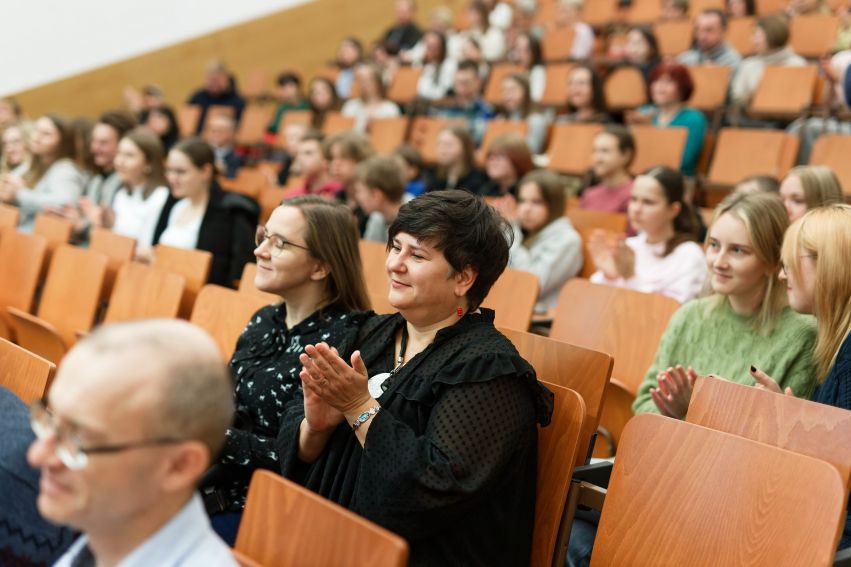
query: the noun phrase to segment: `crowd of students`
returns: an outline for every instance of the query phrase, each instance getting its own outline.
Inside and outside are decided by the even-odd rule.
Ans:
[[[188,99],[201,108],[195,137],[180,139],[174,113],[157,87],[127,92],[129,109],[104,112],[94,124],[49,113],[29,123],[12,99],[0,100],[0,201],[21,209],[21,231],[31,231],[37,213],[54,214],[72,222],[76,242],[84,245],[92,228],[106,228],[137,240],[136,261],[150,262],[156,244],[211,251],[210,282],[232,287],[247,262],[257,262],[256,288],[284,298],[253,315],[229,363],[234,379],[235,418],[221,435],[204,434],[205,452],[176,487],[175,512],[201,506],[184,488],[199,480],[214,530],[233,544],[253,470],[270,468],[406,537],[414,564],[523,564],[528,558],[534,509],[536,426],[548,422],[553,402],[528,365],[493,325],[493,313],[479,307],[505,266],[534,273],[540,285],[536,311],[543,314],[555,308],[563,285],[582,271],[584,248],[596,267],[591,282],[671,296],[683,305],[670,321],[632,409],[683,419],[696,377],[709,374],[851,410],[851,280],[846,267],[851,256],[851,213],[836,175],[825,166],[799,165],[779,179],[763,174],[743,179],[704,225],[692,190],[709,124],[702,112],[686,106],[694,88],[688,66],[707,62],[734,67],[729,100],[745,109],[766,65],[802,65],[788,45],[789,14],[759,16],[753,35],[755,55],[743,59],[725,40],[727,18],[753,14],[753,3],[734,0],[696,15],[694,46],[674,60],[662,60],[653,31],[642,26],[609,29],[609,54],[640,71],[648,84],[649,104],[617,113],[606,105],[594,28],[581,20],[581,1],[561,0],[552,24],[535,25],[535,3],[472,0],[463,9],[464,28],[456,31],[452,12],[434,10],[426,30],[418,28],[413,0],[396,0],[394,24],[367,50],[357,38],[344,39],[336,54],[336,78],[315,77],[303,94],[301,75],[287,70],[276,79],[276,109],[263,151],[280,166],[276,181],[288,189],[287,199],[265,220],[256,200],[221,189],[219,177],[233,177],[254,158],[234,141],[245,102],[229,69],[217,60],[206,69],[204,86]],[[569,180],[538,165],[551,123],[602,123],[590,149],[591,169],[581,183],[577,207],[627,215],[628,231],[618,235],[596,231],[585,243],[567,218]],[[67,376],[80,373],[73,361],[96,348],[114,350],[135,331],[129,326],[112,337],[105,328],[70,354],[34,426],[30,462],[48,476],[59,474],[69,491],[84,490],[71,457],[87,453],[79,442],[72,453],[54,451],[62,427],[83,415],[69,400]],[[437,134],[432,164],[411,144],[379,156],[368,138],[371,121],[413,112],[458,119]],[[630,170],[638,149],[628,125],[682,126],[688,130],[680,168],[656,166],[636,175]],[[546,88],[541,40],[570,28],[573,38],[565,104],[558,112],[538,104]],[[390,304],[400,313],[383,317],[370,313],[357,238],[387,243]],[[86,532],[89,544],[76,544],[65,559],[108,556],[110,532],[93,516],[69,512],[49,490],[37,502],[43,516]],[[421,65],[417,103],[404,108],[387,99],[387,89],[400,65]],[[514,60],[524,71],[504,76],[496,108],[483,101],[483,86],[493,63]],[[526,120],[528,135],[502,134],[477,154],[489,119]],[[576,524],[568,564],[586,565],[593,545],[593,526]],[[184,372],[167,347],[154,341],[144,355],[166,357],[157,379],[170,380]],[[330,111],[354,118],[354,129],[327,137],[320,131]],[[788,126],[805,137],[814,128],[841,130],[845,125],[800,119]],[[823,64],[844,97],[845,72],[839,54]],[[686,18],[684,1],[663,1],[665,19]],[[792,0],[790,14],[825,11],[821,2]],[[123,518],[151,512],[139,501],[135,510],[111,508],[106,498],[98,505]],[[188,336],[203,361],[205,345],[174,327],[165,336]],[[309,122],[287,122],[288,112],[311,110]],[[167,483],[156,475],[144,482],[153,495]],[[126,555],[153,535],[148,531],[119,552]],[[177,445],[204,437],[194,431],[168,441]],[[114,480],[103,490],[135,490]],[[839,546],[851,547],[851,523]],[[221,549],[204,539],[222,565]],[[103,389],[103,380],[92,378],[89,389]],[[213,106],[233,108],[231,115],[213,112]],[[849,35],[843,26],[837,41],[840,48]]]

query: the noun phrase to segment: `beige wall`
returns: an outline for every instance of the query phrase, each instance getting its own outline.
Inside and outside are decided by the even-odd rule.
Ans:
[[[252,69],[267,70],[272,78],[280,70],[293,68],[300,69],[306,79],[334,57],[337,44],[346,36],[355,35],[367,44],[381,33],[393,19],[393,0],[318,0],[309,3],[168,47],[16,94],[27,115],[33,118],[51,110],[71,115],[95,116],[104,110],[124,105],[122,91],[126,85],[156,84],[164,89],[171,104],[179,105],[201,84],[205,65],[214,57],[221,57],[235,70],[241,83]],[[419,1],[420,20],[425,19],[430,8],[441,4],[460,5],[458,0],[443,1]]]

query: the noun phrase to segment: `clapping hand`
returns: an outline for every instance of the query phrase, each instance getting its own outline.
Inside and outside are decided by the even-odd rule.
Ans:
[[[305,351],[299,358],[303,366],[300,376],[304,387],[306,417],[311,428],[318,431],[334,426],[342,419],[343,415],[353,413],[370,402],[372,398],[368,390],[368,373],[359,351],[352,353],[351,366],[344,361],[336,350],[325,343],[305,346]],[[308,406],[308,394],[312,405]]]
[[[650,388],[650,395],[662,415],[679,419],[683,419],[687,412],[694,385],[698,375],[690,366],[687,370],[681,364],[660,372],[657,376],[658,388]]]

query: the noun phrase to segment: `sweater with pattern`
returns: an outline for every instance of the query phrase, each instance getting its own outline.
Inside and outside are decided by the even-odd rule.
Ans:
[[[744,385],[755,385],[748,368],[753,365],[778,381],[781,388],[791,387],[797,397],[809,398],[816,383],[812,357],[816,333],[815,319],[810,316],[798,314],[788,307],[784,308],[772,333],[767,335],[758,334],[752,327],[752,318],[738,316],[726,301],[712,310],[711,303],[716,298],[710,297],[690,302],[682,306],[672,317],[662,337],[653,363],[647,372],[633,405],[633,413],[658,412],[649,390],[658,386],[657,375],[663,370],[679,364],[693,367],[699,375],[714,374]]]

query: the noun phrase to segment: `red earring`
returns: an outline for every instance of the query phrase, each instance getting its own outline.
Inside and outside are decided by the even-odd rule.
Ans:
[[[458,317],[462,317],[463,315],[463,309],[460,307],[458,307],[457,310],[457,315]]]

